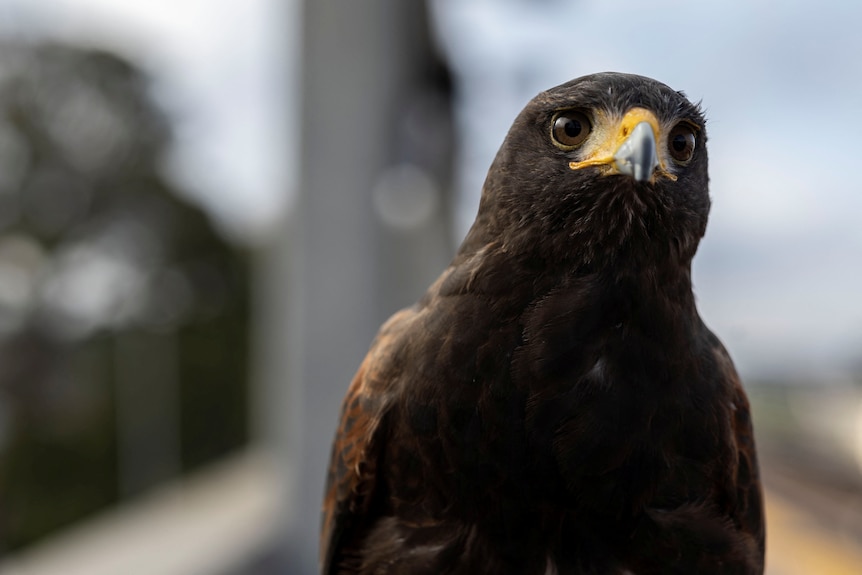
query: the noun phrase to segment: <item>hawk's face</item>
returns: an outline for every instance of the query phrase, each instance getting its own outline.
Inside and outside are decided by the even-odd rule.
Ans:
[[[604,73],[574,80],[542,93],[532,100],[517,118],[492,167],[484,193],[479,219],[512,235],[514,242],[523,241],[523,247],[542,245],[547,257],[579,260],[587,264],[623,254],[675,255],[677,261],[690,261],[705,230],[709,206],[705,122],[700,110],[679,92],[648,78],[612,73]]]

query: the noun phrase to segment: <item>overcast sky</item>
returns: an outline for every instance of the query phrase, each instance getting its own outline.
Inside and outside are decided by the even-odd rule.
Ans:
[[[862,365],[862,185],[855,169],[862,164],[858,117],[862,94],[862,3],[832,1],[690,2],[671,1],[435,0],[438,32],[461,82],[459,116],[465,135],[459,187],[464,191],[459,223],[463,231],[474,213],[482,178],[511,121],[527,100],[539,91],[586,73],[612,69],[652,76],[704,103],[709,122],[713,209],[707,236],[695,261],[696,290],[702,315],[728,346],[744,374],[753,376],[778,371],[840,378],[854,361]],[[289,127],[295,123],[297,0],[162,0],[143,2],[108,0],[0,0],[0,31],[21,36],[58,36],[122,50],[159,75],[163,101],[183,113],[176,168],[188,187],[229,226],[247,232],[268,229],[289,202],[297,143]]]

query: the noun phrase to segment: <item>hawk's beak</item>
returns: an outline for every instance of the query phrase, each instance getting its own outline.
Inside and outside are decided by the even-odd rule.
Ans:
[[[638,182],[654,181],[657,175],[676,181],[676,177],[666,169],[658,152],[657,142],[661,139],[660,123],[654,113],[644,108],[636,107],[631,109],[620,119],[597,117],[597,123],[594,129],[596,136],[585,148],[581,161],[569,162],[569,169],[576,170],[588,167],[600,167],[604,174],[620,174],[629,176]]]
[[[653,128],[648,121],[642,121],[635,126],[628,137],[619,147],[613,157],[617,169],[620,174],[629,175],[639,182],[649,181],[659,163],[656,151],[656,142]]]

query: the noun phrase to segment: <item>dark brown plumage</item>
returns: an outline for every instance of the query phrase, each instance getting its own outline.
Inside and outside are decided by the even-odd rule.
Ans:
[[[489,171],[476,221],[451,264],[414,307],[398,312],[383,326],[348,390],[333,451],[323,510],[322,569],[326,575],[416,574],[755,574],[763,571],[764,529],[760,484],[747,399],[727,352],[697,316],[689,267],[706,226],[709,206],[705,124],[701,112],[680,93],[645,77],[607,73],[580,78],[537,95],[517,118]]]

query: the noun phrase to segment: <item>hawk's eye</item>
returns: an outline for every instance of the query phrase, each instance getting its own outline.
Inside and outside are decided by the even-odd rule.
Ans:
[[[673,159],[678,162],[685,163],[691,159],[695,149],[696,139],[694,131],[692,127],[685,123],[680,123],[671,130],[668,139],[668,150]]]
[[[573,111],[567,111],[561,113],[554,118],[552,129],[552,134],[554,142],[558,147],[568,150],[573,148],[582,144],[589,134],[591,130],[591,125],[587,116],[581,112]]]

